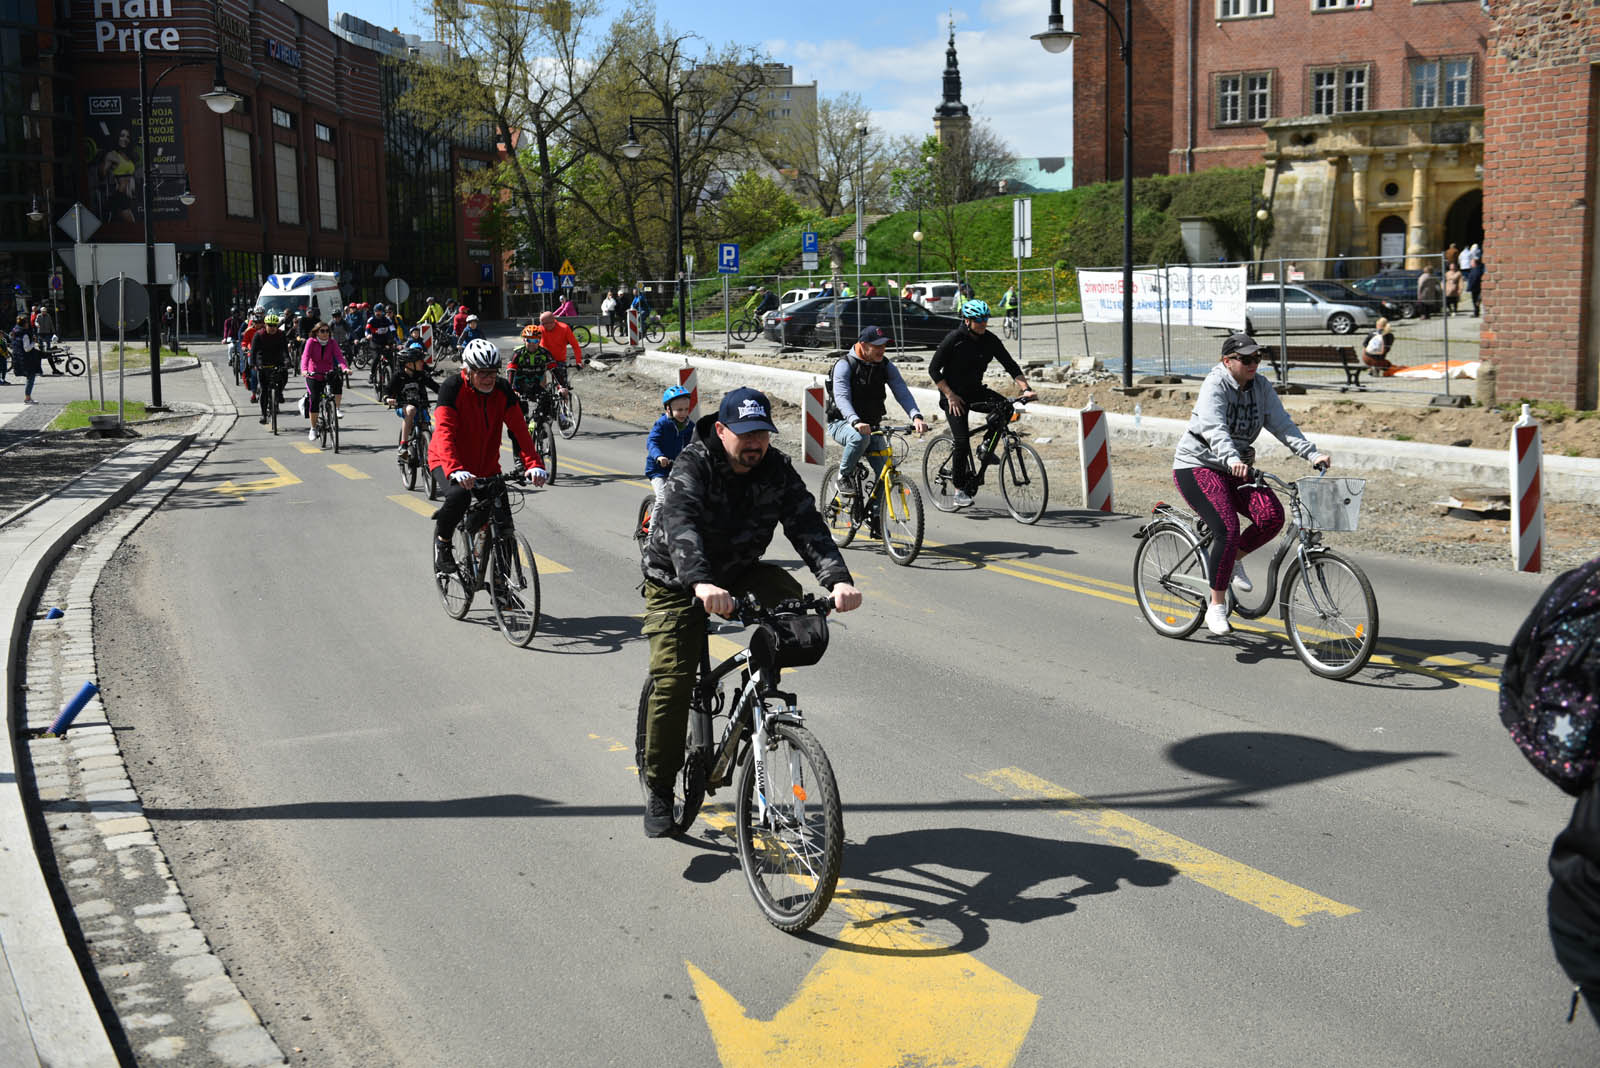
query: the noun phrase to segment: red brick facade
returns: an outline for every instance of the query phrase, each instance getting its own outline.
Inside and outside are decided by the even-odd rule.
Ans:
[[[1497,0],[1493,8],[1497,26],[1490,42],[1487,63],[1485,158],[1485,321],[1482,334],[1482,355],[1496,362],[1499,397],[1552,399],[1579,408],[1595,408],[1600,351],[1593,308],[1600,282],[1595,237],[1597,83],[1594,64],[1600,63],[1600,23],[1587,0]]]
[[[1103,11],[1084,0],[1073,0],[1073,27],[1080,36],[1073,46],[1074,80],[1073,157],[1074,184],[1082,185],[1122,178],[1123,65],[1117,33]],[[1135,95],[1133,132],[1135,177],[1164,173],[1174,136],[1171,73],[1174,64],[1172,23],[1175,0],[1133,0],[1134,80],[1141,90]],[[1124,19],[1124,5],[1116,0],[1108,0],[1119,24]]]

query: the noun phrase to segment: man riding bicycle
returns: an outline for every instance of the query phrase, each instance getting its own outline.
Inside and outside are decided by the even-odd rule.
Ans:
[[[390,359],[398,344],[397,323],[388,315],[386,306],[380,302],[374,306],[372,315],[365,324],[365,333],[373,349],[371,380],[375,385],[378,378],[379,363]]]
[[[880,327],[870,326],[863,330],[851,352],[834,364],[828,383],[828,435],[843,447],[839,468],[841,493],[848,493],[854,485],[851,476],[864,452],[869,456],[875,476],[881,474],[887,447],[882,435],[872,432],[881,423],[886,411],[886,389],[892,390],[896,400],[911,419],[917,435],[923,435],[928,428],[898,368],[886,358],[886,348],[894,341]]]
[[[411,342],[402,354],[403,367],[389,380],[385,405],[394,409],[404,421],[398,447],[398,456],[403,463],[416,426],[428,424],[428,392],[440,393],[441,387],[426,368],[426,350],[420,342]]]
[[[649,638],[652,691],[646,713],[645,777],[649,792],[643,823],[647,837],[665,837],[672,828],[672,785],[683,765],[688,713],[696,672],[705,646],[707,613],[731,616],[736,599],[750,593],[766,606],[801,595],[801,585],[781,567],[760,561],[778,524],[820,583],[829,589],[838,612],[858,608],[861,597],[803,479],[786,456],[768,446],[775,428],[766,395],[754,389],[740,387],[725,396],[717,413],[698,420],[693,440],[673,462],[664,501],[656,511],[642,558],[646,609],[643,633]]]
[[[435,571],[443,575],[454,571],[456,566],[450,541],[470,503],[478,477],[500,474],[499,456],[502,426],[509,432],[518,451],[518,461],[535,486],[542,486],[548,478],[541,458],[509,384],[499,376],[502,355],[492,342],[480,338],[469,343],[463,353],[461,373],[441,385],[427,461],[437,484],[450,486],[435,516]],[[502,497],[499,506],[509,507]]]
[[[1011,415],[1011,400],[983,384],[984,373],[991,362],[997,359],[1019,388],[1024,399],[1034,399],[1035,395],[1018,365],[1010,355],[1000,338],[987,330],[990,308],[982,300],[970,299],[963,303],[960,313],[963,323],[941,341],[929,365],[929,374],[941,395],[940,406],[948,415],[953,441],[953,474],[957,488],[953,503],[958,508],[973,504],[971,494],[976,488],[969,442],[968,409],[986,413],[985,432],[1007,424]]]
[[[249,351],[251,365],[256,371],[261,408],[260,424],[268,423],[269,404],[281,406],[288,359],[288,342],[282,330],[280,317],[276,312],[265,315],[262,328],[251,337]]]
[[[531,416],[543,391],[549,387],[553,362],[552,354],[543,346],[540,328],[531,324],[522,330],[523,345],[513,352],[509,362],[508,377],[513,390],[519,398],[525,419]]]
[[[553,361],[551,369],[553,377],[564,391],[570,388],[566,363],[567,351],[571,350],[573,367],[582,367],[582,352],[572,329],[552,312],[546,311],[540,317],[541,344],[551,354]]]

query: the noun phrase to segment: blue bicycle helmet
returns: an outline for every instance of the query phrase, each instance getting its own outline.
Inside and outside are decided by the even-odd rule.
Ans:
[[[419,340],[411,340],[406,347],[408,353],[415,349],[418,358],[423,358],[426,354],[426,346]]]
[[[680,398],[688,398],[692,396],[691,391],[681,385],[675,385],[664,389],[661,396],[661,402],[664,407],[669,404],[674,400]]]
[[[987,320],[990,316],[990,308],[986,302],[976,299],[964,301],[960,309],[960,317],[964,319]]]

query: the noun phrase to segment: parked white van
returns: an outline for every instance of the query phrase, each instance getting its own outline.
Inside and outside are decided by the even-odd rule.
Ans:
[[[330,272],[278,274],[268,276],[257,297],[257,306],[282,315],[297,310],[307,314],[314,309],[316,318],[326,321],[344,302],[339,289],[338,276]]]
[[[953,281],[927,281],[908,284],[905,288],[911,294],[914,301],[930,311],[940,314],[954,314],[962,303],[958,282]]]
[[[820,295],[821,288],[796,288],[784,292],[780,298],[779,304],[780,308],[786,308],[801,301]]]

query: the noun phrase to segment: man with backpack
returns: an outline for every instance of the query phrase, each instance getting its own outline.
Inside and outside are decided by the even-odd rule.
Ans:
[[[896,400],[911,419],[917,435],[925,434],[928,427],[898,369],[886,356],[887,347],[894,341],[878,326],[869,326],[862,331],[852,350],[834,364],[827,383],[828,434],[843,447],[839,470],[841,493],[848,494],[854,486],[850,476],[864,453],[868,454],[875,476],[881,474],[886,446],[883,436],[872,432],[881,424],[886,411],[886,388],[893,391]]]

